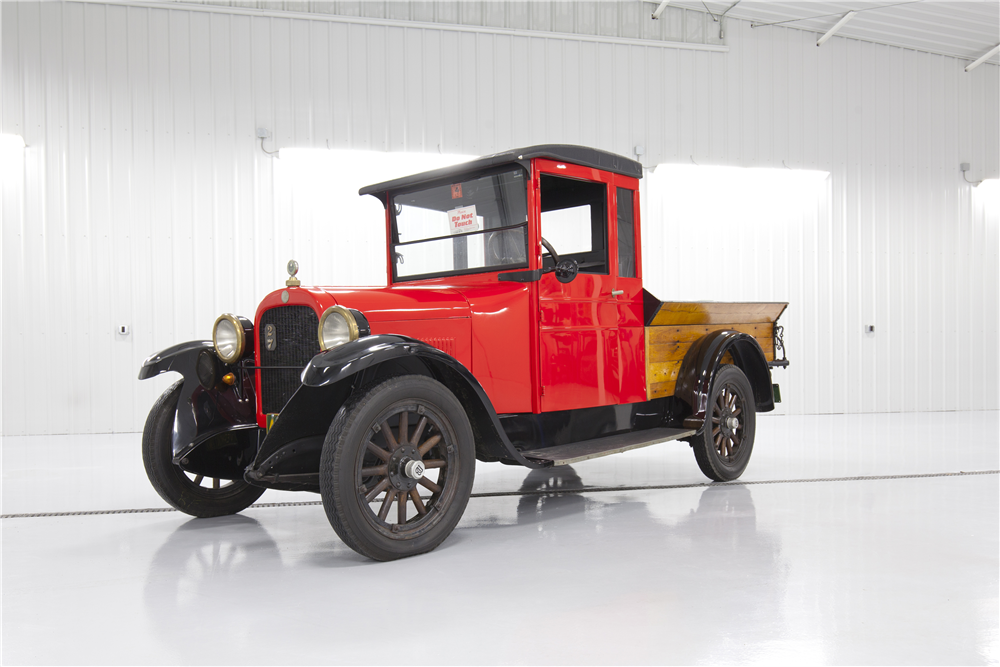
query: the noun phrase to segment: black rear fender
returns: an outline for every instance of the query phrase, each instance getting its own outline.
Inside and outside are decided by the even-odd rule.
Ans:
[[[693,412],[684,420],[685,427],[701,429],[705,421],[710,393],[716,372],[728,352],[731,356],[734,364],[741,369],[748,379],[752,388],[757,412],[768,412],[774,409],[773,395],[770,372],[766,358],[758,342],[748,334],[731,330],[720,330],[708,334],[697,341],[688,349],[681,366],[674,395],[687,403]]]

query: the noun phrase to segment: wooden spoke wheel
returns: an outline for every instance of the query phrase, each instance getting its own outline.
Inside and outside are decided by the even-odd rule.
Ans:
[[[709,398],[709,404],[703,433],[692,442],[697,463],[704,474],[715,481],[729,481],[737,478],[743,473],[750,459],[755,435],[755,401],[749,381],[741,370],[734,365],[725,364],[717,371]]]
[[[447,388],[429,377],[404,375],[360,390],[347,402],[331,426],[324,444],[320,468],[320,487],[325,509],[332,526],[347,545],[367,557],[384,561],[431,551],[451,533],[461,516],[470,496],[474,472],[475,449],[470,424],[461,404]]]
[[[165,501],[176,509],[196,517],[210,517],[234,514],[241,511],[256,501],[263,493],[265,489],[249,485],[241,479],[235,480],[208,477],[185,471],[173,463],[172,434],[175,415],[183,381],[179,381],[165,391],[151,409],[144,428],[142,442],[142,455],[145,469],[152,486]]]
[[[418,530],[431,511],[442,505],[444,488],[448,483],[448,474],[455,467],[456,452],[444,439],[447,432],[438,415],[428,411],[428,406],[415,402],[395,406],[385,419],[373,426],[371,436],[365,444],[367,449],[363,457],[357,457],[356,488],[360,502],[368,504],[380,527],[388,527],[395,534]],[[390,512],[395,503],[396,512]]]

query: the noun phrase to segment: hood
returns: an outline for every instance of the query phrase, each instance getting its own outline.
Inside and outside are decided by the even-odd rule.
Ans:
[[[262,301],[258,310],[258,315],[265,310],[284,305],[311,305],[319,314],[334,304],[361,311],[371,324],[377,322],[461,318],[471,317],[469,303],[459,291],[444,287],[395,287],[350,288],[330,287],[293,287],[275,291]],[[285,292],[289,293],[286,300],[282,296]]]
[[[322,288],[324,293],[334,298],[337,304],[361,311],[370,322],[458,318],[468,318],[470,314],[469,304],[465,297],[455,289],[445,288],[396,287],[390,288]]]

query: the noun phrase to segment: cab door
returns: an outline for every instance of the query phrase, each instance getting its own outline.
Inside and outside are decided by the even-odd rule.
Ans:
[[[613,175],[599,170],[537,158],[533,178],[540,205],[540,233],[562,259],[574,259],[580,270],[572,282],[560,283],[553,272],[541,275],[538,290],[539,316],[540,409],[544,412],[618,404],[621,389],[620,324],[619,302],[616,286],[614,246],[610,222],[614,211]],[[553,266],[553,259],[547,251],[543,254],[543,267]]]

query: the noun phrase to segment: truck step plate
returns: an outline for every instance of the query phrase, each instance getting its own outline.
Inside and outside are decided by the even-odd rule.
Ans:
[[[535,461],[549,463],[553,465],[566,465],[586,460],[623,452],[694,435],[696,430],[661,427],[615,435],[542,449],[520,452],[527,458]]]

